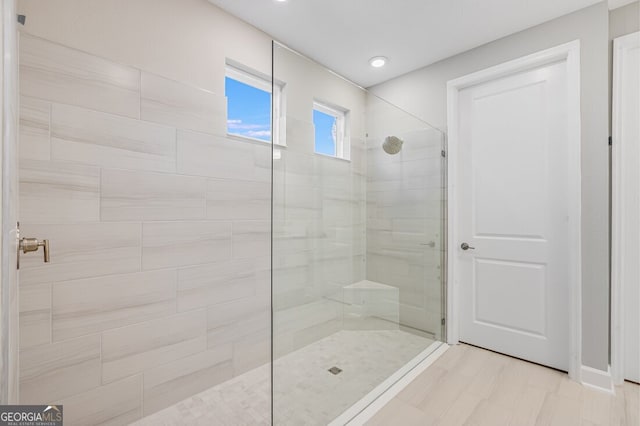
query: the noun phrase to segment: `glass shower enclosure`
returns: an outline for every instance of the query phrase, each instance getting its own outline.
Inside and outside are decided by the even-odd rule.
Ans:
[[[14,400],[22,405],[63,404],[66,425],[133,424],[140,426],[163,424],[304,425],[345,424],[438,347],[443,339],[443,185],[442,132],[283,46],[274,43],[272,64],[267,53],[256,70],[228,58],[209,81],[225,93],[167,77],[162,72],[173,60],[148,69],[117,61],[103,43],[80,50],[58,39],[31,34],[47,21],[35,19],[19,33],[19,155],[12,176],[19,184],[13,208],[17,206],[22,235],[51,240],[51,262],[44,263],[40,254],[22,256],[17,284]],[[259,80],[267,123],[272,96],[271,142],[268,129],[259,128],[262,139],[238,136],[229,125],[236,117],[228,115],[230,94],[224,83],[242,70]]]
[[[273,424],[346,424],[414,366],[431,354],[443,339],[444,298],[443,283],[443,134],[433,127],[278,43],[273,44],[273,97],[272,262],[272,386]]]

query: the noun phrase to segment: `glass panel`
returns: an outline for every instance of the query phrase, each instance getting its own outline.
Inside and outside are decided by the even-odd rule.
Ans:
[[[404,331],[437,340],[443,340],[444,301],[442,276],[444,261],[444,182],[443,133],[383,100],[368,93],[367,102],[367,279],[399,288],[399,326]]]
[[[344,424],[435,349],[442,338],[442,157],[442,133],[429,125],[337,76],[319,65],[276,43],[274,47],[274,78],[287,86],[286,131],[287,148],[273,147],[273,260],[272,279],[273,337],[273,424],[327,424],[335,419]],[[344,145],[344,159],[317,154],[314,123],[314,99],[321,99],[348,112],[349,117]]]

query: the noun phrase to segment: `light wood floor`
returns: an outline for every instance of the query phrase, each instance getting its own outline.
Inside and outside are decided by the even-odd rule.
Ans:
[[[389,426],[434,425],[452,426],[457,425],[519,426],[534,425],[549,425],[568,426],[575,425],[640,426],[640,386],[628,382],[616,388],[615,396],[587,388],[570,380],[566,374],[547,368],[467,345],[457,345],[450,349],[379,412],[368,424]]]

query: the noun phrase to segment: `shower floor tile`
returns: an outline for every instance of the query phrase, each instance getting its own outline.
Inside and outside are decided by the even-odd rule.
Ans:
[[[375,387],[433,343],[433,340],[399,330],[349,330],[336,333],[276,360],[274,367],[274,425],[325,425],[366,395]],[[234,378],[136,422],[136,426],[177,425],[270,425],[270,365],[265,365]],[[334,367],[342,370],[336,374],[328,371]]]

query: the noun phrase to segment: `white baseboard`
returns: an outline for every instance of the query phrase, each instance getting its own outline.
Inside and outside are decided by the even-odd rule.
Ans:
[[[615,394],[615,389],[610,367],[605,371],[600,370],[582,365],[580,373],[581,383],[585,386],[589,387],[593,389],[612,394]]]

